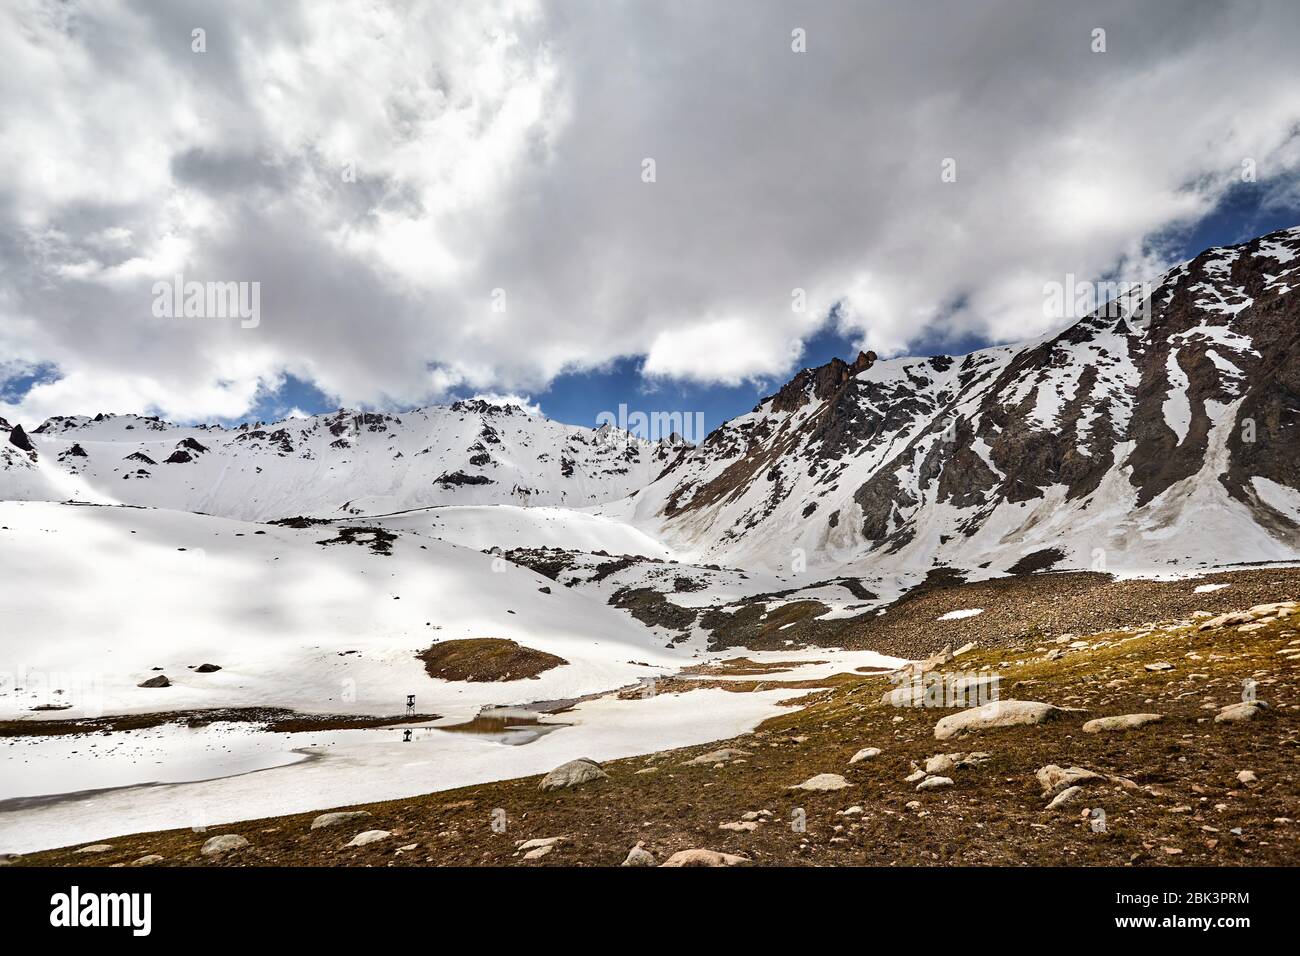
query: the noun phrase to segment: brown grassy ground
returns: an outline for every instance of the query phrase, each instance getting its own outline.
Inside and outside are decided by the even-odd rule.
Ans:
[[[444,680],[481,682],[513,680],[533,678],[547,670],[568,663],[563,658],[520,645],[514,641],[500,638],[473,638],[442,641],[417,655],[424,663],[428,676]]]
[[[1276,865],[1300,863],[1300,788],[1297,784],[1300,704],[1300,636],[1295,625],[1276,621],[1252,633],[1226,627],[1203,632],[1186,622],[1155,629],[1109,630],[1087,637],[1089,647],[1074,649],[1053,639],[975,650],[943,668],[998,673],[1003,698],[1040,700],[1085,711],[1041,726],[994,730],[960,740],[935,741],[933,725],[952,710],[887,706],[879,698],[892,685],[882,675],[838,675],[832,688],[791,691],[805,706],[732,740],[606,763],[609,778],[568,790],[541,794],[536,776],[365,806],[374,818],[342,828],[309,831],[313,813],[239,823],[200,833],[178,830],[111,839],[112,851],[91,856],[64,849],[25,856],[19,863],[38,865],[124,865],[146,854],[161,854],[167,865],[526,865],[618,865],[638,840],[661,860],[676,850],[699,846],[745,856],[755,864],[870,865],[999,864]],[[1034,771],[1052,763],[1123,776],[1137,785],[1131,789],[1112,783],[1087,790],[1082,801],[1049,813]],[[919,793],[903,778],[932,754],[972,750],[990,752],[987,763],[952,771],[953,787]],[[1245,680],[1256,681],[1258,697],[1271,705],[1267,716],[1248,723],[1213,723],[1218,707],[1239,701]],[[1080,728],[1088,717],[1136,712],[1161,712],[1166,720],[1125,732],[1086,735]],[[217,833],[242,833],[252,845],[215,862],[199,856],[203,841]],[[817,794],[787,789],[817,773],[843,773],[849,789]],[[682,766],[685,760],[724,747],[741,748],[751,755],[722,766]],[[525,861],[516,848],[520,840],[563,836],[559,849],[536,861]],[[773,816],[752,832],[723,831],[718,825],[764,809]],[[356,831],[386,829],[392,837],[360,849],[343,848]],[[1081,814],[1096,806],[1106,810],[1107,828],[1097,833]],[[868,745],[881,748],[880,757],[851,765],[848,758]],[[1247,788],[1236,779],[1242,769],[1255,772],[1259,784]],[[504,834],[490,825],[497,808],[505,812]],[[1171,662],[1173,670],[1149,672],[1145,663]],[[791,825],[800,810],[807,821],[803,833]],[[836,813],[854,805],[863,811],[850,817]],[[766,675],[753,684],[773,686]]]
[[[1208,574],[1200,578],[1169,581],[1115,579],[1105,573],[1067,572],[1025,575],[968,583],[942,569],[887,608],[885,613],[828,621],[814,620],[828,609],[817,601],[791,602],[763,617],[761,601],[730,614],[705,615],[704,624],[714,629],[714,645],[782,651],[789,641],[871,650],[907,658],[924,657],[950,643],[954,648],[972,640],[983,646],[1015,646],[1068,632],[1086,633],[1154,620],[1186,617],[1198,609],[1217,613],[1292,598],[1300,593],[1300,568],[1265,568]],[[982,615],[959,620],[939,621],[947,611],[982,607]],[[1229,587],[1207,593],[1195,594],[1197,585],[1228,582]]]

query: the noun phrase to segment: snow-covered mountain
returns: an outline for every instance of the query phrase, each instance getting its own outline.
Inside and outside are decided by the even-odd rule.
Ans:
[[[964,355],[880,360],[872,353],[805,370],[749,413],[720,426],[698,448],[644,442],[609,427],[594,430],[556,423],[513,406],[473,400],[394,415],[346,412],[241,427],[178,426],[138,415],[54,418],[32,429],[0,423],[0,499],[127,503],[257,521],[292,516],[382,515],[437,506],[600,506],[602,525],[468,510],[410,518],[424,531],[443,527],[453,539],[512,548],[514,527],[547,544],[581,549],[594,540],[623,540],[636,553],[668,552],[681,559],[798,572],[804,565],[922,573],[939,564],[998,572],[1056,567],[1143,570],[1300,558],[1300,277],[1300,227],[1197,255],[1137,295],[1094,312],[1056,335]],[[635,526],[610,538],[610,519]]]
[[[1139,298],[1094,312],[1059,334],[1016,346],[990,348],[965,355],[878,361],[873,352],[804,371],[753,410],[719,428],[631,500],[601,509],[650,531],[681,554],[743,566],[791,567],[861,561],[919,571],[939,564],[1000,571],[1054,566],[1117,570],[1296,558],[1300,553],[1300,297],[1300,227],[1235,246],[1208,250],[1158,280],[1142,312],[1132,310]]]
[[[511,405],[470,400],[393,415],[347,411],[236,427],[173,425],[154,417],[108,415],[55,417],[30,430],[3,424],[9,441],[0,443],[0,499],[121,503],[205,513],[246,520],[267,520],[296,515],[327,516],[387,513],[442,504],[510,504],[582,507],[618,499],[646,485],[677,453],[667,442],[650,443],[608,426],[592,429],[558,423]]]

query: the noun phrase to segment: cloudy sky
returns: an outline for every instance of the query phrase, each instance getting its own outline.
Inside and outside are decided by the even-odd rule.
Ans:
[[[341,405],[397,409],[477,393],[530,395],[551,416],[588,423],[619,400],[644,409],[704,409],[714,419],[743,410],[799,367],[865,346],[885,355],[960,350],[1037,335],[1061,323],[1044,312],[1043,285],[1066,276],[1144,279],[1202,247],[1300,221],[1300,5],[1292,2],[848,2],[477,0],[471,3],[11,1],[0,12],[0,416],[33,424],[52,414],[142,411],[180,420],[230,420]],[[260,282],[259,319],[157,316],[155,282]]]

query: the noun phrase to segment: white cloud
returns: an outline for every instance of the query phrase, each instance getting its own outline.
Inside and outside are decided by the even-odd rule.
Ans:
[[[408,405],[465,390],[537,394],[557,375],[641,355],[647,377],[732,384],[787,375],[819,318],[838,300],[847,332],[884,355],[938,339],[1014,340],[1046,331],[1044,282],[1162,267],[1164,251],[1143,241],[1206,214],[1251,158],[1274,202],[1293,195],[1299,158],[1300,8],[1277,2],[1225,9],[1214,3],[927,5],[747,2],[744,17],[725,4],[405,3],[134,5],[108,0],[73,5],[28,1],[0,11],[0,97],[8,147],[0,156],[0,355],[58,366],[65,379],[36,387],[10,415],[155,410],[172,417],[236,417],[290,371],[347,404]],[[254,330],[216,321],[162,323],[149,316],[150,285],[183,270],[188,279],[262,282],[262,323]],[[1092,27],[1108,24],[1108,53],[1089,52]],[[208,53],[189,50],[196,17],[208,31]],[[790,52],[791,24],[807,29],[808,53]],[[790,312],[794,287],[808,290],[809,312]],[[957,160],[957,182],[940,182],[940,161]],[[657,182],[641,182],[643,158],[657,160]]]

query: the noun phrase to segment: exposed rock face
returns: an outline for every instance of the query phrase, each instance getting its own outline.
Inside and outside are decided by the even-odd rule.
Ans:
[[[143,688],[165,688],[170,686],[170,680],[164,675],[160,674],[139,683],[137,686]]]
[[[1085,315],[1056,336],[1021,347],[990,348],[964,356],[878,360],[868,352],[851,365],[839,360],[803,371],[751,412],[716,429],[699,447],[682,455],[639,497],[639,511],[666,518],[668,530],[708,554],[736,561],[767,556],[769,563],[786,563],[792,547],[802,548],[810,562],[899,554],[915,563],[973,567],[988,561],[990,550],[1009,541],[1024,547],[997,548],[998,571],[1031,554],[1056,554],[1058,566],[1090,568],[1096,551],[1169,561],[1194,543],[1169,539],[1169,528],[1191,535],[1190,523],[1176,520],[1188,508],[1239,513],[1238,524],[1195,549],[1224,562],[1249,559],[1253,552],[1279,557],[1300,555],[1300,227],[1268,235],[1234,247],[1209,250],[1152,283],[1148,295],[1132,294]],[[1122,536],[1103,515],[1117,507],[1132,513]]]
[[[21,425],[15,425],[10,432],[8,440],[10,444],[22,451],[35,455],[36,451],[34,446]]]

